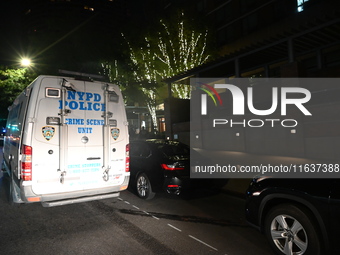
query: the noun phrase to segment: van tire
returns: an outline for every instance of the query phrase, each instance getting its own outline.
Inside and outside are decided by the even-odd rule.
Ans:
[[[9,184],[8,199],[8,203],[11,205],[15,204],[14,203],[13,196],[14,191],[13,182],[11,178],[9,176]]]
[[[14,194],[14,187],[12,175],[12,171],[11,174],[6,174],[6,176],[5,178],[7,182],[7,200],[8,204],[12,206],[18,206],[21,204],[19,203],[15,203],[13,198]]]
[[[136,180],[136,191],[138,196],[143,199],[147,200],[152,199],[155,195],[155,194],[152,190],[151,184],[146,174],[144,173],[140,173],[142,174],[139,174]]]

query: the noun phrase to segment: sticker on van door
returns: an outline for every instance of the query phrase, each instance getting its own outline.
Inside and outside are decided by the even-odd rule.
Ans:
[[[111,128],[111,134],[114,140],[117,140],[119,136],[120,132],[119,128]]]
[[[42,127],[42,133],[44,137],[47,141],[50,141],[53,137],[55,133],[55,128],[51,126],[46,126]]]

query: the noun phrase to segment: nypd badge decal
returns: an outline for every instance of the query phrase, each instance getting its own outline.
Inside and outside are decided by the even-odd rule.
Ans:
[[[119,128],[111,128],[111,134],[114,140],[117,140],[120,134],[120,132]]]
[[[45,126],[43,127],[42,128],[42,134],[47,141],[50,141],[53,137],[55,133],[55,128],[51,126]]]

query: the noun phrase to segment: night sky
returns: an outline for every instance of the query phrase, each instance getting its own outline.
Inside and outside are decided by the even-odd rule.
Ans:
[[[0,65],[6,65],[11,64],[17,61],[20,56],[21,52],[21,47],[20,43],[21,39],[20,30],[20,0],[6,0],[1,2],[0,9],[0,29],[1,33],[0,46]]]
[[[23,12],[22,5],[23,1],[31,1],[29,0],[2,0],[0,7],[0,29],[1,33],[0,46],[0,66],[14,67],[18,66],[20,59],[26,55],[27,48],[31,48],[32,52],[36,49],[32,49],[35,45],[25,45],[25,37],[21,30],[21,22],[20,17]],[[128,11],[128,15],[133,19],[138,20],[143,13],[141,6],[144,0],[127,0],[126,3],[131,7]],[[59,47],[64,47],[59,44],[55,47],[53,47],[45,54],[49,54],[55,50]],[[66,29],[65,33],[69,31]]]

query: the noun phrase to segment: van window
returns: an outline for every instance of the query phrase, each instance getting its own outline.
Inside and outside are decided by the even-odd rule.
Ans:
[[[22,125],[23,124],[18,121],[19,117],[19,113],[20,113],[22,107],[22,103],[15,105],[11,110],[9,114],[7,129],[7,133],[8,131],[11,135],[12,134],[20,133]]]
[[[46,88],[46,97],[59,98],[60,98],[60,89],[52,88]]]

